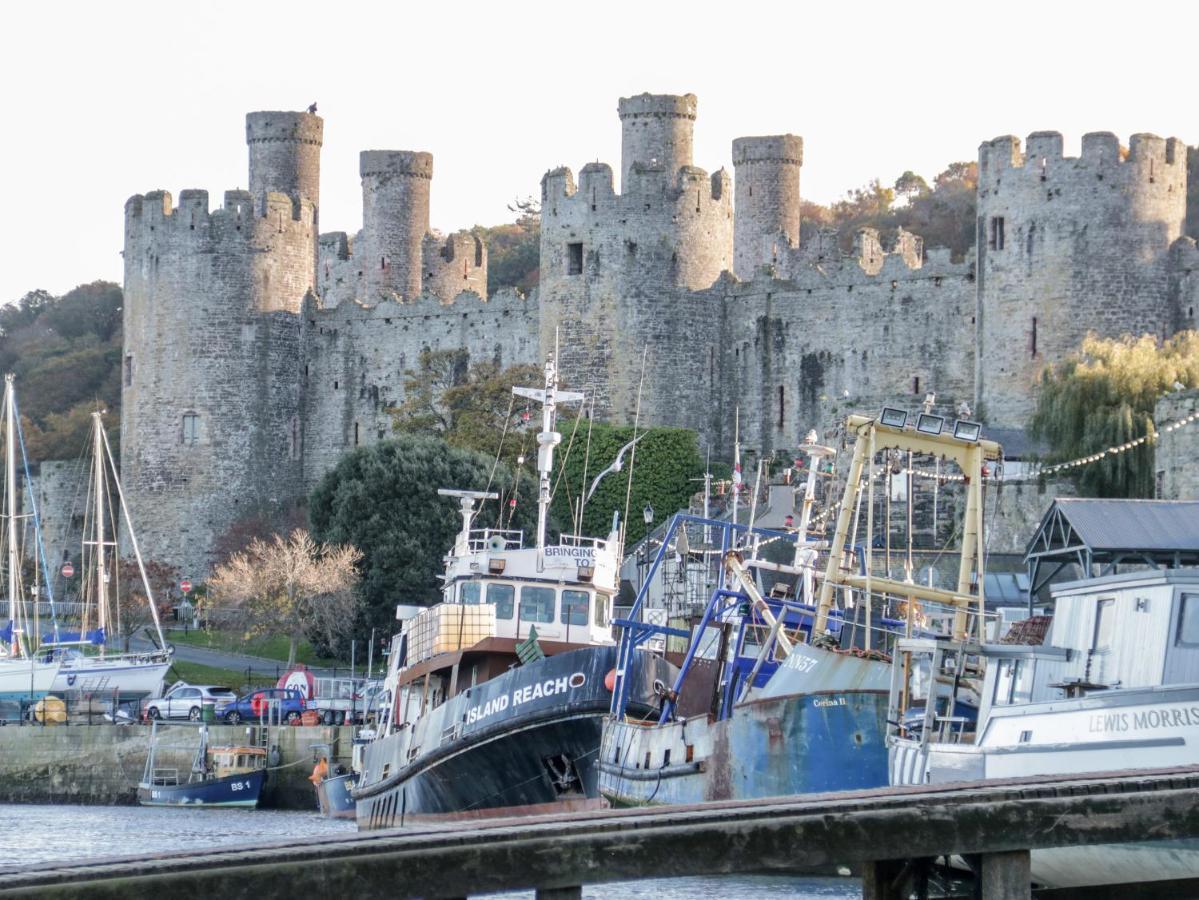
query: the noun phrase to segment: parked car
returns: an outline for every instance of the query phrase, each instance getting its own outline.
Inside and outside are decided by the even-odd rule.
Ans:
[[[152,719],[164,719],[181,718],[197,721],[201,721],[203,703],[212,702],[216,717],[221,717],[228,706],[236,700],[236,693],[227,687],[208,685],[190,685],[183,682],[176,682],[162,697],[147,701],[145,705],[145,714]]]
[[[272,701],[279,701],[279,718],[289,722],[298,720],[306,708],[304,696],[298,689],[265,688],[252,691],[239,698],[232,704],[226,707],[221,715],[229,724],[237,724],[246,719],[257,719],[268,714]]]

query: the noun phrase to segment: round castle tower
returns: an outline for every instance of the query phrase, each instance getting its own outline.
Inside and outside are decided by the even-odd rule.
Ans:
[[[799,247],[801,216],[800,171],[803,163],[803,141],[800,136],[786,135],[736,138],[732,146],[735,196],[734,203],[734,272],[741,280],[750,280],[758,267],[775,262],[782,247],[793,248]]]
[[[543,355],[553,349],[556,332],[561,346],[560,370],[565,383],[594,395],[598,414],[613,421],[632,421],[641,369],[642,348],[663,325],[675,298],[685,292],[709,288],[732,263],[732,180],[723,169],[711,175],[691,163],[691,136],[696,107],[695,95],[661,96],[645,94],[620,100],[624,173],[621,194],[615,193],[612,167],[592,162],[580,169],[577,185],[570,169],[558,168],[543,176],[540,271],[541,343]],[[651,354],[645,384],[667,386],[677,380],[680,361]],[[654,416],[656,404],[671,402],[666,393],[654,394],[651,386],[643,399],[643,415]]]
[[[411,151],[363,151],[360,155],[363,201],[363,241],[365,248],[360,262],[364,270],[367,302],[374,302],[382,295],[398,294],[410,302],[420,294],[422,285],[422,243],[430,228],[430,192],[434,158],[430,153]]]
[[[694,94],[676,95],[655,95],[644,93],[630,98],[621,98],[618,102],[618,114],[622,124],[622,191],[628,192],[630,168],[636,163],[648,168],[665,168],[671,181],[680,168],[691,165],[693,156],[693,132],[698,100]]]
[[[286,193],[295,203],[303,199],[319,209],[320,153],[323,141],[323,119],[313,113],[280,111],[263,111],[246,114],[246,137],[249,150],[250,192],[257,203],[267,192]]]
[[[124,342],[121,463],[123,484],[145,556],[181,566],[183,575],[202,579],[213,562],[207,553],[233,522],[246,516],[268,514],[301,492],[300,373],[302,365],[299,309],[314,282],[317,204],[306,193],[320,166],[307,142],[259,140],[263,116],[276,123],[280,113],[253,113],[247,117],[253,191],[227,191],[222,208],[210,212],[207,191],[184,190],[175,205],[169,193],[158,191],[130,198],[125,207]],[[303,123],[303,133],[320,135],[320,119],[305,113],[287,113],[288,121]]]
[[[1133,135],[1126,151],[1111,133],[1085,134],[1080,158],[1064,158],[1062,136],[1056,132],[1039,132],[1029,135],[1024,152],[1014,136],[999,137],[980,146],[977,222],[977,331],[979,347],[975,388],[980,414],[992,425],[1017,427],[1025,425],[1034,408],[1036,383],[1046,364],[1059,362],[1076,349],[1089,330],[1105,337],[1147,333],[1163,336],[1175,330],[1177,314],[1169,290],[1168,258],[1170,245],[1182,234],[1186,208],[1186,149],[1181,141],[1148,134]]]

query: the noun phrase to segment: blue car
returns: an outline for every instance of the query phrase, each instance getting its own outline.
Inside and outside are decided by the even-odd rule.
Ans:
[[[279,719],[289,722],[298,720],[306,708],[304,695],[297,689],[264,688],[249,692],[224,709],[223,717],[230,724],[237,724],[245,720],[256,720],[268,717],[275,721],[276,714]],[[274,706],[277,701],[279,712],[274,713]]]

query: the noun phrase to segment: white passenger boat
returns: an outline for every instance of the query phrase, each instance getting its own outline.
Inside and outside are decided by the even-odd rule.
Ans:
[[[891,784],[899,785],[1199,765],[1199,569],[1160,569],[1111,575],[1061,584],[1053,592],[1055,615],[1016,626],[1028,640],[1018,643],[983,644],[911,639],[902,641],[892,672],[888,741]],[[1052,888],[1190,878],[1199,870],[1199,841],[1160,842],[1033,851],[1033,880]],[[955,715],[954,696],[973,684],[982,699],[977,722]]]

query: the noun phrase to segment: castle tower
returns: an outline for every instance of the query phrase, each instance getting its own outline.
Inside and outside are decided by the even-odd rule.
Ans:
[[[323,120],[314,113],[279,111],[249,112],[246,117],[246,138],[249,149],[249,190],[256,203],[260,203],[265,194],[272,192],[286,194],[295,202],[306,200],[319,210],[320,154],[323,141]]]
[[[363,151],[360,155],[363,201],[363,249],[361,263],[365,276],[367,302],[375,302],[382,296],[397,294],[410,302],[422,292],[422,243],[430,228],[430,191],[433,168],[432,155],[426,152],[404,151]]]
[[[795,248],[799,247],[801,212],[800,174],[803,160],[803,142],[801,136],[786,135],[738,138],[733,141],[734,189],[734,272],[741,280],[751,280],[756,267],[775,262],[782,247]]]
[[[622,125],[622,192],[628,192],[630,170],[635,163],[645,168],[662,168],[667,173],[668,181],[672,181],[680,168],[693,165],[693,129],[696,116],[697,100],[694,94],[676,95],[655,95],[644,93],[630,98],[619,98],[618,112]]]
[[[681,293],[709,288],[733,264],[732,180],[723,169],[712,174],[691,165],[691,139],[696,103],[694,95],[664,97],[645,94],[619,101],[624,140],[622,193],[615,193],[613,168],[603,163],[589,163],[580,170],[577,185],[572,170],[559,168],[543,176],[540,262],[541,346],[543,355],[553,349],[556,334],[562,351],[559,367],[564,383],[595,396],[597,414],[616,422],[633,420],[644,345],[662,328],[705,328],[714,317],[702,323],[670,321],[670,311]],[[649,420],[674,421],[667,408],[674,401],[667,388],[678,376],[679,361],[650,353],[642,412]]]
[[[221,208],[211,211],[206,190],[183,190],[177,203],[163,190],[129,198],[125,210],[124,344],[121,461],[123,484],[145,556],[180,568],[187,577],[204,578],[213,562],[210,550],[232,523],[250,516],[273,516],[302,492],[301,380],[301,307],[313,284],[316,243],[316,205],[320,119],[303,113],[252,113],[248,118],[253,191],[228,191]]]
[[[976,330],[979,348],[975,384],[978,413],[993,425],[1023,427],[1034,409],[1036,384],[1045,365],[1059,362],[1076,349],[1089,330],[1105,337],[1149,333],[1163,336],[1175,331],[1178,315],[1170,290],[1169,247],[1182,233],[1186,211],[1186,149],[1181,141],[1148,134],[1133,135],[1126,151],[1111,133],[1085,134],[1080,158],[1064,158],[1062,136],[1054,131],[1030,134],[1023,152],[1015,136],[999,137],[980,146],[977,221],[977,293]]]

